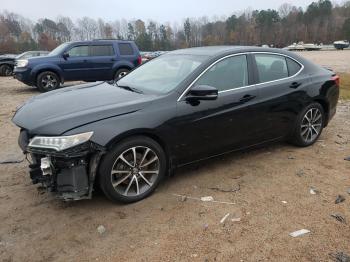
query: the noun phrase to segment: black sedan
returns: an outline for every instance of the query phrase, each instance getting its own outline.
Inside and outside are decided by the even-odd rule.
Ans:
[[[168,53],[141,66],[114,84],[103,83],[87,84],[54,91],[34,97],[17,110],[12,121],[21,128],[19,142],[23,152],[31,154],[30,175],[33,183],[41,183],[61,198],[68,200],[91,198],[94,185],[98,184],[109,199],[124,202],[132,202],[140,200],[151,194],[165,175],[170,173],[177,167],[225,153],[278,140],[287,140],[296,145],[303,147],[312,145],[319,137],[335,113],[339,94],[339,76],[308,61],[291,52],[268,48],[223,46],[186,49]]]

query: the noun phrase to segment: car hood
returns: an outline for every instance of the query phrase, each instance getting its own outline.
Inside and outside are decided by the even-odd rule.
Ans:
[[[155,95],[149,95],[132,92],[109,84],[104,82],[100,83],[78,85],[70,88],[64,88],[36,96],[30,99],[17,110],[13,118],[13,122],[20,127],[25,129],[32,135],[60,135],[71,129],[90,123],[104,119],[132,113],[140,110],[151,104],[156,97]]]

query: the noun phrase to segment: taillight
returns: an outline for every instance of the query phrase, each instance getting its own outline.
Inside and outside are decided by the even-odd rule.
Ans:
[[[138,60],[137,61],[138,65],[141,65],[142,61],[142,56],[140,56],[142,55],[138,56]]]
[[[338,88],[340,85],[340,77],[337,75],[336,75],[332,77],[332,79],[335,83]]]

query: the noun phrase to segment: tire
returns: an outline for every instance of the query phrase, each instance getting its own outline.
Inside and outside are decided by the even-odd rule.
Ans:
[[[1,65],[0,68],[0,75],[3,76],[11,76],[13,73],[13,67],[9,66],[11,65],[5,64],[3,65]]]
[[[154,140],[144,136],[136,136],[124,140],[119,143],[106,154],[99,165],[99,184],[106,197],[115,202],[130,203],[144,199],[154,191],[166,174],[167,166],[166,156],[164,151],[160,145]],[[134,161],[135,157],[136,154],[136,161]]]
[[[117,81],[126,75],[130,72],[130,70],[126,68],[122,68],[118,70],[117,70],[114,76],[114,81]]]
[[[320,136],[322,132],[324,126],[325,120],[325,115],[323,107],[318,103],[312,103],[303,109],[298,116],[295,125],[293,133],[290,140],[291,143],[297,146],[304,147],[310,146],[315,143]]]
[[[44,72],[43,72],[38,75],[36,85],[39,91],[42,92],[46,92],[54,90],[60,87],[60,79],[56,73],[50,71],[46,71]]]

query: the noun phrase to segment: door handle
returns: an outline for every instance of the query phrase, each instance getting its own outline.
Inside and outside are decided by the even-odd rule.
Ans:
[[[296,89],[297,88],[302,84],[298,82],[293,82],[290,86],[290,88]]]
[[[244,95],[239,101],[243,103],[245,103],[255,98],[256,96],[251,95],[247,94],[248,95]]]

